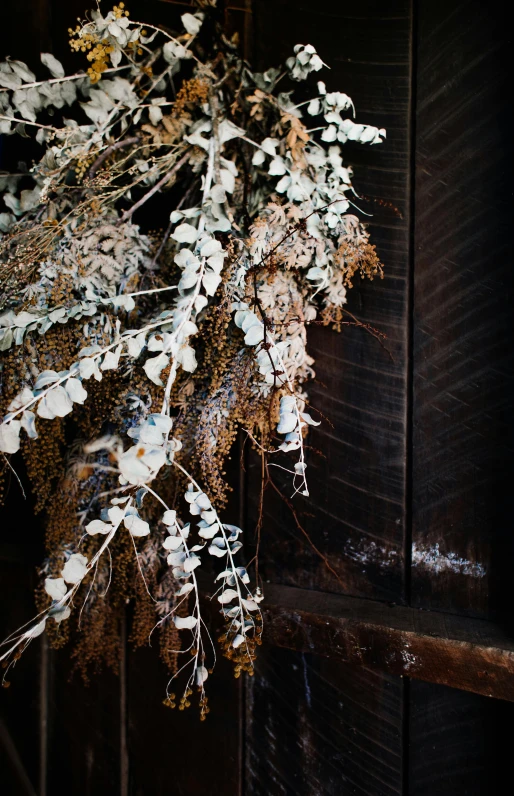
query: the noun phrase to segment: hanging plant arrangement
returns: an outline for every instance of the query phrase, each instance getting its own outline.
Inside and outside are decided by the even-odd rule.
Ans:
[[[229,490],[224,467],[239,432],[261,453],[267,473],[273,463],[290,473],[290,495],[309,495],[305,449],[308,427],[320,423],[307,401],[305,383],[315,375],[307,348],[309,323],[342,327],[348,290],[356,277],[382,276],[382,268],[358,215],[351,169],[342,163],[341,146],[348,140],[377,145],[386,131],[355,122],[351,98],[314,81],[314,98],[298,104],[284,82],[305,80],[325,66],[312,45],[297,45],[284,68],[255,73],[223,33],[210,6],[182,15],[183,31],[179,35],[134,21],[122,3],[105,15],[96,11],[69,33],[71,47],[87,64],[86,70],[68,77],[52,54],[40,56],[49,77],[40,81],[22,61],[0,63],[0,133],[24,135],[29,153],[40,152],[32,167],[0,175],[4,209],[0,214],[0,348],[2,352],[0,449],[6,474],[13,475],[20,450],[39,511],[44,511],[48,550],[37,595],[39,614],[0,647],[6,673],[33,639],[46,631],[54,647],[73,637],[75,663],[85,673],[102,661],[116,667],[120,610],[135,597],[132,639],[137,647],[158,631],[162,654],[171,674],[166,703],[184,709],[197,689],[202,720],[208,711],[205,683],[214,665],[215,647],[203,617],[198,580],[201,567],[215,578],[214,600],[224,623],[217,643],[239,673],[251,672],[263,629],[259,605],[264,596],[241,561],[241,530],[223,516]]]

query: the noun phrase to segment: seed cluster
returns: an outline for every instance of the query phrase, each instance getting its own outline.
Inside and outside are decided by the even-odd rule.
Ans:
[[[88,76],[93,84],[98,82],[103,74],[109,67],[110,56],[114,49],[113,44],[106,38],[100,40],[95,32],[91,31],[79,24],[75,29],[70,28],[68,29],[70,48],[76,52],[80,52],[87,53],[87,59],[91,64],[87,71]],[[112,8],[115,19],[119,19],[129,16],[129,11],[125,10],[125,4],[122,2]]]

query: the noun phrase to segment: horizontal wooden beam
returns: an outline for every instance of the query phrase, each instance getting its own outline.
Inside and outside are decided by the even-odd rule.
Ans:
[[[394,675],[404,676],[440,684],[514,702],[514,641],[493,622],[427,611],[350,597],[323,593],[284,586],[268,584],[264,589],[265,599],[261,606],[265,622],[264,639],[265,643],[378,669]]]

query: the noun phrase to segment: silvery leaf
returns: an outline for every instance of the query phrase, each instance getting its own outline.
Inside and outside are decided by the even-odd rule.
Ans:
[[[170,526],[175,524],[177,515],[175,510],[166,510],[163,515],[162,520],[162,522],[166,525]]]
[[[296,414],[290,413],[288,412],[280,415],[280,421],[277,427],[278,433],[285,434],[291,432],[296,428],[298,421]]]
[[[194,585],[191,583],[185,583],[176,594],[176,596],[182,596],[189,593],[194,589]]]
[[[226,604],[230,602],[234,599],[238,597],[237,591],[230,589],[225,589],[218,597],[218,601],[222,604]]]
[[[65,389],[62,385],[58,385],[49,391],[45,397],[46,406],[50,412],[53,412],[55,416],[63,417],[73,411],[73,404],[68,395]],[[38,414],[40,414],[39,407],[38,408]]]
[[[64,579],[67,583],[75,584],[80,582],[86,574],[88,560],[84,555],[76,553],[77,554],[72,554],[62,569],[61,574]]]
[[[114,351],[110,351],[106,352],[101,365],[100,368],[103,371],[113,369],[117,369],[119,364],[119,360],[122,350],[122,344],[118,345]]]
[[[214,273],[208,272],[204,274],[202,279],[202,283],[204,287],[207,294],[211,296],[215,294],[218,287],[221,281],[221,277]]]
[[[62,65],[52,54],[48,53],[41,53],[41,61],[49,70],[53,77],[58,78],[62,78],[65,74],[64,69]]]
[[[106,523],[99,519],[97,519],[90,522],[85,528],[86,533],[93,535],[98,533],[106,535],[113,530],[113,525]]]
[[[162,382],[160,378],[160,374],[165,367],[169,364],[169,356],[161,352],[158,356],[147,359],[143,367],[148,378],[154,383],[160,386],[163,386]]]
[[[263,324],[259,324],[251,327],[245,336],[245,344],[250,346],[251,345],[256,345],[263,341],[265,332]]]
[[[217,522],[209,526],[204,527],[199,530],[199,536],[205,539],[211,539],[215,536],[219,529]]]
[[[72,402],[76,403],[83,404],[87,398],[88,393],[83,387],[81,381],[76,378],[69,378],[66,383],[65,387],[68,395]]]
[[[150,534],[150,528],[148,523],[139,517],[135,515],[129,515],[124,518],[124,524],[125,526],[132,536],[137,537],[145,536]]]
[[[40,635],[44,632],[46,624],[46,618],[40,622],[27,631],[23,634],[23,638],[34,638]]]
[[[172,551],[178,551],[181,546],[182,548],[183,542],[181,537],[177,535],[178,536],[168,536],[161,545],[167,550]]]
[[[197,618],[193,616],[184,617],[174,616],[173,619],[175,625],[177,629],[193,629],[197,626],[198,622]]]
[[[175,240],[180,243],[195,243],[198,237],[198,232],[197,228],[187,223],[183,223],[178,226],[172,234],[171,237]]]
[[[67,587],[65,582],[63,578],[46,578],[44,584],[45,592],[54,600],[58,601],[62,599],[67,591]]]
[[[25,410],[22,415],[21,422],[21,427],[25,430],[27,434],[30,439],[34,439],[38,438],[38,436],[35,424],[35,414],[30,410]]]
[[[198,556],[194,555],[190,556],[184,561],[183,566],[185,572],[192,572],[196,568],[201,565],[201,560]]]
[[[182,565],[186,558],[186,552],[173,552],[168,555],[167,560],[168,565],[173,566]]]
[[[304,421],[310,425],[317,426],[319,426],[321,421],[315,421],[311,416],[309,413],[302,412],[301,411],[300,416]]]
[[[208,676],[208,669],[203,665],[199,665],[196,671],[196,685],[201,686],[207,680]]]

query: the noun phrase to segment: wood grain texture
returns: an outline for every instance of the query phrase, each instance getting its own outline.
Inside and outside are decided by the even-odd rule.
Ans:
[[[409,722],[410,743],[409,748],[409,796],[481,796],[506,793],[510,790],[508,784],[511,774],[511,745],[510,730],[514,717],[514,704],[494,700],[489,700],[484,697],[436,685],[412,681],[409,690],[410,717]]]
[[[0,761],[1,781],[0,790],[18,796],[35,796],[39,786],[39,699],[40,677],[40,638],[27,651],[22,662],[6,675],[10,686],[0,691]],[[34,568],[25,561],[12,561],[4,557],[0,564],[0,581],[4,593],[5,607],[0,623],[0,640],[17,630],[35,611],[33,592],[35,585]],[[0,678],[5,673],[0,670]]]
[[[326,594],[275,585],[267,587],[263,613],[265,619],[267,643],[302,652],[312,652],[341,661],[376,668],[391,675],[408,676],[514,702],[514,641],[497,626],[487,621],[469,619],[343,596]]]
[[[375,147],[344,146],[344,161],[354,164],[356,189],[368,198],[356,203],[370,214],[370,229],[385,267],[385,280],[356,286],[349,294],[348,307],[360,320],[372,324],[387,335],[386,345],[393,359],[368,332],[347,326],[341,334],[322,328],[309,328],[309,348],[316,360],[317,383],[306,385],[311,402],[327,417],[309,438],[309,501],[299,498],[296,503],[313,543],[328,555],[342,582],[337,581],[295,528],[287,508],[270,495],[267,505],[262,550],[265,579],[288,584],[395,600],[403,599],[403,551],[405,528],[405,507],[408,251],[410,62],[410,7],[404,0],[389,3],[363,2],[354,15],[341,2],[257,2],[253,13],[261,65],[276,63],[290,55],[293,42],[311,42],[331,68],[314,76],[327,82],[328,90],[343,90],[355,99],[359,120],[388,128],[387,142]],[[396,205],[401,216],[375,203],[372,199],[386,199]],[[259,480],[260,463],[255,461],[250,468],[251,483]],[[280,36],[287,24],[287,39]],[[255,516],[255,502],[249,514]]]
[[[494,613],[510,614],[509,562],[514,556],[510,500],[513,466],[513,429],[512,425],[514,357],[512,313],[512,268],[511,107],[509,73],[510,46],[503,31],[502,2],[483,4],[472,0],[450,3],[439,1],[419,4],[416,143],[414,352],[413,515],[412,595],[416,605],[484,616]]]
[[[94,796],[105,793],[118,793],[120,780],[120,682],[118,677],[107,671],[91,675],[91,683],[86,686],[78,674],[71,675],[72,668],[69,658],[69,648],[51,654],[51,676],[49,697],[48,760],[47,787],[49,794],[58,793],[65,782],[69,792],[81,796]]]
[[[401,741],[402,690],[400,681],[366,669],[349,666],[308,654],[296,654],[286,650],[267,648],[260,655],[255,676],[248,685],[247,711],[249,740],[246,746],[246,796],[382,796],[394,796],[401,793],[402,746]]]

